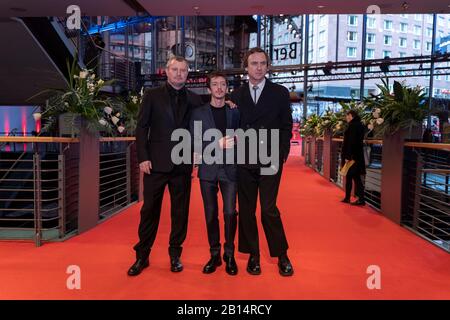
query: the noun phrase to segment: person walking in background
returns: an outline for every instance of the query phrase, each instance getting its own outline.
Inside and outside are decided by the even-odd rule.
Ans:
[[[357,112],[353,110],[349,110],[346,114],[346,120],[348,123],[348,127],[344,134],[344,138],[341,156],[341,168],[349,161],[353,160],[354,164],[349,168],[346,175],[345,192],[345,198],[341,201],[345,203],[350,203],[351,197],[352,185],[353,181],[355,185],[355,194],[358,198],[358,200],[350,204],[356,205],[365,205],[365,197],[364,186],[360,177],[366,173],[364,153],[364,142],[365,128]]]

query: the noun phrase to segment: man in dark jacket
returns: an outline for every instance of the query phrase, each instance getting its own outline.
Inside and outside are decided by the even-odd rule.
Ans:
[[[213,272],[222,264],[220,255],[221,251],[219,222],[218,217],[218,199],[217,194],[220,188],[223,200],[225,240],[223,257],[226,264],[226,272],[231,275],[236,275],[238,270],[234,255],[234,241],[237,225],[236,201],[237,195],[235,152],[235,146],[233,132],[239,126],[239,109],[228,107],[225,102],[225,96],[228,87],[225,74],[218,72],[213,72],[208,75],[207,85],[212,97],[210,103],[194,110],[191,117],[191,134],[194,138],[194,150],[197,144],[200,148],[199,153],[203,155],[199,165],[198,174],[204,207],[211,258],[203,268],[203,272],[208,274]],[[214,129],[217,136],[212,142],[202,139],[206,132],[214,133]],[[203,154],[211,143],[217,147],[209,154]],[[212,159],[204,159],[208,156]],[[220,152],[220,154],[213,153]]]
[[[344,134],[344,138],[341,159],[341,166],[344,166],[349,160],[354,160],[355,162],[348,171],[346,176],[345,197],[341,202],[350,203],[352,187],[352,180],[355,184],[355,194],[359,199],[351,204],[356,205],[365,205],[365,196],[364,187],[361,178],[366,172],[365,168],[364,149],[364,140],[365,128],[361,121],[361,119],[355,110],[349,110],[346,115],[346,119],[348,123],[348,127]]]
[[[175,165],[171,158],[172,148],[178,143],[170,140],[174,129],[189,129],[189,120],[192,109],[201,105],[201,98],[184,87],[188,74],[188,64],[184,57],[172,57],[166,64],[167,83],[160,87],[151,89],[145,92],[139,113],[136,131],[137,155],[140,169],[144,174],[144,201],[141,211],[141,218],[138,231],[139,241],[134,247],[136,254],[136,261],[128,271],[128,275],[135,276],[141,273],[149,264],[148,258],[155,239],[159,223],[163,196],[166,185],[168,185],[171,201],[171,231],[169,245],[169,253],[172,272],[179,272],[183,270],[183,266],[180,260],[182,244],[186,238],[191,185],[192,164],[181,164]]]
[[[238,163],[238,190],[239,212],[239,251],[250,254],[247,266],[247,272],[253,275],[261,274],[260,261],[260,255],[256,212],[257,198],[259,194],[261,209],[261,220],[269,247],[270,255],[278,258],[279,273],[283,276],[292,276],[293,268],[287,255],[288,245],[280,214],[276,204],[283,165],[289,154],[292,131],[292,114],[288,90],[283,86],[276,84],[265,78],[270,62],[267,53],[260,48],[254,48],[249,50],[244,58],[244,66],[248,74],[249,82],[233,92],[231,100],[237,104],[240,112],[240,128],[247,131],[253,130],[257,132],[257,139],[254,145],[245,140],[246,159],[244,163]],[[272,151],[272,146],[276,146],[274,151],[279,157],[278,165],[272,165],[275,174],[263,174],[264,165],[259,152],[265,148]],[[257,146],[258,163],[253,163],[249,158],[257,155],[251,154]],[[272,133],[278,133],[278,139],[271,141]],[[265,139],[261,133],[266,133],[270,140]]]

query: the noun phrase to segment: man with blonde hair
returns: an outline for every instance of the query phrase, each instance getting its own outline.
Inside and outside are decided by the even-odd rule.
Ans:
[[[163,86],[146,90],[139,113],[136,131],[137,156],[140,169],[144,174],[144,202],[140,212],[140,220],[138,232],[139,241],[134,247],[136,254],[136,261],[128,271],[128,275],[133,276],[139,275],[143,269],[149,266],[149,255],[156,237],[165,187],[168,186],[171,203],[171,230],[169,244],[170,263],[172,272],[179,272],[184,269],[180,259],[182,251],[182,245],[186,237],[190,199],[192,164],[174,164],[171,158],[172,147],[177,143],[171,140],[172,132],[177,129],[189,129],[189,120],[192,109],[202,104],[199,96],[185,88],[188,72],[188,63],[184,57],[174,56],[168,60],[166,67],[167,81]]]

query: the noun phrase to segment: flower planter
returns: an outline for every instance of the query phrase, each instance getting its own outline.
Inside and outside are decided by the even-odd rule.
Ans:
[[[88,130],[86,121],[82,119],[79,131],[79,199],[78,228],[78,232],[81,233],[90,229],[97,225],[99,218],[99,158],[99,134]]]
[[[404,151],[404,144],[405,140],[421,140],[421,128],[416,128],[410,132],[407,130],[401,130],[391,135],[385,135],[383,138],[382,163],[381,194],[381,210],[383,214],[391,220],[399,224],[401,220],[402,200],[402,187],[403,173]]]

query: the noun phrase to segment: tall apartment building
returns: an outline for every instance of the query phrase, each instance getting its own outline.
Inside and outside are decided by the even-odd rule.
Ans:
[[[389,14],[385,15],[367,15],[367,29],[365,59],[381,59],[385,57],[395,58],[428,55],[432,53],[433,19],[433,14]],[[362,59],[362,53],[363,15],[310,15],[308,40],[309,52],[308,63],[321,63],[331,61],[357,61]],[[359,97],[360,84],[359,80],[324,81],[313,85],[312,94],[324,97]],[[293,42],[300,42],[297,32],[293,32],[292,21],[300,28],[301,24],[300,17],[291,17],[274,26],[273,39],[274,48],[284,47],[288,51]],[[437,14],[436,49],[442,44],[442,52],[447,51],[448,36],[450,35],[450,15]],[[433,96],[450,98],[450,75],[435,75]],[[403,81],[412,86],[419,85],[427,90],[429,86],[429,76],[418,76],[405,78],[399,76],[398,80]],[[298,50],[294,59],[277,60],[273,61],[273,65],[289,65],[301,63],[301,54]],[[365,80],[365,94],[378,91],[376,85],[382,82],[378,79]],[[398,70],[419,69],[420,65],[407,65],[398,67],[392,67],[392,70]],[[349,68],[347,72],[359,72],[360,68]],[[251,38],[251,45],[256,45],[256,35]],[[302,88],[302,84],[296,83],[296,89]],[[444,66],[443,62],[436,66]]]

